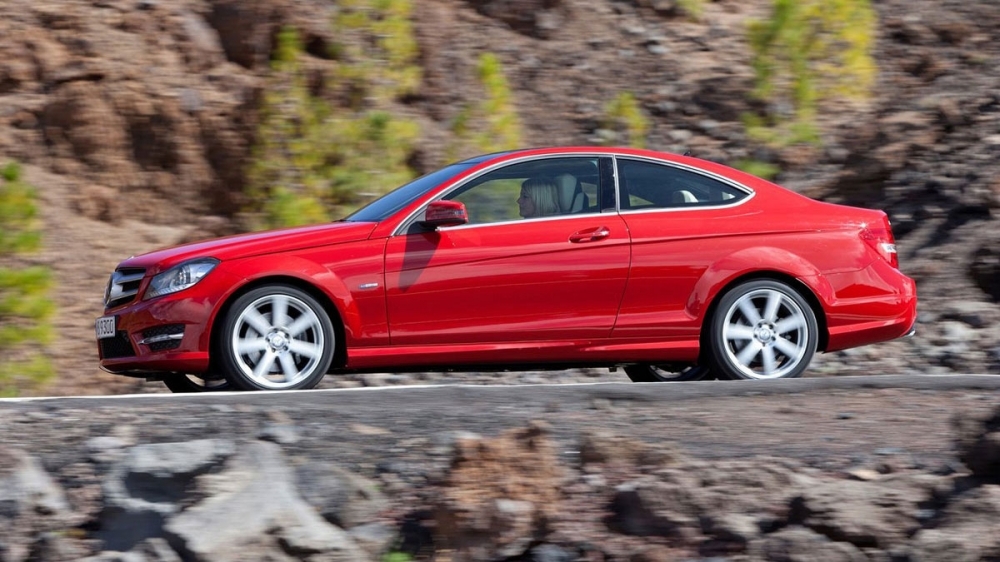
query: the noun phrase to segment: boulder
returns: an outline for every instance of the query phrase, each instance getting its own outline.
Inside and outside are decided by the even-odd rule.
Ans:
[[[328,523],[307,503],[300,497],[294,485],[294,474],[285,462],[279,446],[268,442],[255,441],[242,445],[221,471],[198,479],[196,495],[204,499],[170,518],[163,527],[167,540],[185,559],[208,562],[235,562],[266,555],[282,558],[318,560],[329,562],[362,562],[370,559],[345,531]]]
[[[450,469],[442,484],[434,509],[437,531],[435,539],[443,542],[442,547],[454,549],[453,561],[488,560],[522,555],[547,533],[549,521],[559,512],[560,489],[565,473],[557,458],[554,443],[550,440],[547,424],[533,423],[527,428],[509,431],[496,438],[476,438],[458,439]]]
[[[4,562],[24,562],[33,550],[44,550],[46,541],[36,537],[45,537],[68,526],[78,523],[62,489],[45,470],[38,459],[20,450],[0,448],[0,559]]]
[[[952,421],[959,458],[976,477],[995,483],[1000,483],[1000,407],[984,416],[963,412],[956,414]]]

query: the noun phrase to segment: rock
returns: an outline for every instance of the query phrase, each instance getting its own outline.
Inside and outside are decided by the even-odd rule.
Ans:
[[[287,424],[270,424],[261,429],[257,436],[259,440],[270,441],[282,445],[288,445],[297,443],[300,439],[299,432],[297,428],[293,425]]]
[[[695,523],[694,519],[675,512],[670,508],[672,502],[662,500],[659,486],[634,483],[619,486],[616,490],[610,505],[611,514],[606,521],[609,528],[617,532],[629,535],[647,537],[654,536],[675,537],[680,535],[679,527],[684,526],[692,527]]]
[[[985,328],[991,325],[989,314],[989,308],[983,306],[983,303],[974,301],[959,301],[950,301],[943,306],[941,312],[943,318],[957,320],[977,329]]]
[[[337,526],[348,529],[374,521],[380,512],[389,505],[375,482],[346,470],[334,464],[309,463],[298,468],[295,473],[299,493],[304,501],[313,507],[324,519]]]
[[[531,549],[529,558],[530,562],[574,562],[577,558],[576,554],[556,545],[550,544],[542,544]]]
[[[23,514],[31,513],[46,516],[60,515],[70,510],[62,490],[43,468],[37,459],[17,451],[7,453],[9,461],[13,461],[13,470],[3,478],[0,487],[0,502],[3,516],[15,518]]]
[[[118,192],[110,187],[98,185],[87,185],[78,192],[74,200],[74,206],[81,215],[91,219],[114,224],[120,222],[123,217],[123,211]]]
[[[857,547],[849,543],[832,541],[823,535],[802,527],[792,526],[754,541],[749,550],[751,554],[759,559],[789,562],[869,562],[869,558]]]
[[[62,489],[44,469],[37,459],[19,450],[3,448],[0,452],[0,560],[21,562],[33,551],[51,551],[74,550],[51,534],[75,523],[73,514]]]
[[[963,412],[957,413],[952,421],[959,458],[976,477],[995,483],[1000,483],[1000,407],[985,416],[978,416]]]
[[[662,444],[654,446],[639,440],[619,436],[602,430],[591,430],[584,433],[580,449],[581,462],[585,465],[598,464],[612,464],[621,463],[633,465],[651,465],[661,467],[679,464],[685,458],[669,444]]]
[[[467,0],[477,11],[486,16],[501,21],[517,32],[526,35],[545,39],[553,36],[554,32],[558,30],[565,17],[565,9],[562,0]]]
[[[202,501],[169,518],[164,527],[164,534],[171,546],[184,557],[200,561],[234,562],[246,559],[245,545],[256,545],[259,549],[284,551],[300,557],[313,557],[332,562],[360,562],[370,559],[345,531],[326,522],[298,495],[293,484],[293,472],[285,463],[278,445],[259,441],[244,444],[220,472],[200,478],[197,485]]]
[[[224,440],[199,440],[187,442],[141,445],[130,448],[126,457],[115,466],[105,478],[104,487],[105,504],[100,516],[101,524],[98,536],[109,550],[127,551],[143,540],[163,536],[163,526],[168,516],[180,511],[182,502],[186,500],[196,477],[218,467],[235,452],[235,443]]]
[[[940,512],[934,522],[934,528],[920,530],[913,538],[911,549],[911,558],[917,562],[937,560],[948,560],[957,562],[987,560],[1000,555],[1000,538],[995,531],[995,522],[1000,519],[1000,486],[992,485],[983,485],[958,494],[948,499],[948,503]]]
[[[1000,252],[995,241],[981,246],[975,250],[968,268],[969,275],[979,288],[995,302],[1000,303]]]
[[[558,514],[561,482],[565,476],[563,467],[559,465],[554,445],[548,437],[548,427],[541,423],[534,423],[526,428],[507,432],[497,438],[464,439],[457,442],[449,471],[443,482],[434,507],[437,535],[443,546],[454,550],[453,560],[478,560],[518,556],[524,554],[532,543],[545,536],[548,522]]]
[[[874,547],[885,549],[901,544],[920,526],[913,515],[919,510],[919,503],[928,499],[923,490],[905,480],[887,480],[877,482],[855,481],[846,480],[827,482],[803,488],[800,494],[792,501],[790,520],[837,541],[849,542],[861,548]]]
[[[369,554],[372,560],[380,560],[390,549],[396,542],[399,535],[398,531],[394,526],[384,523],[377,522],[373,523],[368,523],[347,529],[350,536],[365,552]]]

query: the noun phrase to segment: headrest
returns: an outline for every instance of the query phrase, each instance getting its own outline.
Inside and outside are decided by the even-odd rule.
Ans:
[[[558,189],[558,199],[560,209],[564,212],[568,212],[575,211],[574,206],[578,187],[577,178],[571,174],[566,173],[558,175],[554,178]]]

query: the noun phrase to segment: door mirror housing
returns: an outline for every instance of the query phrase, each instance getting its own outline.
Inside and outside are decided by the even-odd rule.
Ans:
[[[468,223],[468,216],[466,208],[464,204],[460,202],[451,200],[438,200],[430,203],[427,207],[425,213],[425,217],[421,224],[426,227],[435,229],[439,227],[456,226]]]

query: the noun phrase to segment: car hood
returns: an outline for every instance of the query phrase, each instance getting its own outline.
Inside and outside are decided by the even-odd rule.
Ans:
[[[299,250],[367,239],[377,224],[370,222],[336,222],[327,224],[250,233],[206,240],[158,250],[145,254],[131,257],[119,264],[120,268],[128,267],[145,268],[154,274],[190,259],[209,257],[223,261],[251,257],[273,253]]]

